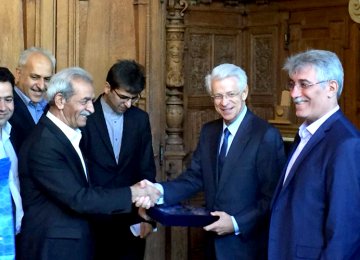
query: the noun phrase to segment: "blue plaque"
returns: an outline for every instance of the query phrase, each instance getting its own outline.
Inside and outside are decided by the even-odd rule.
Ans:
[[[147,214],[154,220],[160,223],[165,226],[180,226],[203,227],[208,225],[218,220],[220,218],[217,216],[212,216],[206,208],[202,207],[198,207],[187,205],[183,205],[163,206],[159,205],[154,207],[147,210]]]

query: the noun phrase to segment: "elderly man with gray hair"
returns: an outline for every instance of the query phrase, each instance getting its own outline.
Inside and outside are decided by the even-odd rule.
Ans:
[[[24,210],[23,224],[19,259],[35,260],[44,259],[79,260],[92,259],[92,236],[88,221],[92,214],[119,214],[131,211],[133,201],[137,201],[136,205],[149,208],[158,197],[153,188],[151,197],[147,196],[153,187],[144,188],[142,183],[137,183],[132,186],[114,189],[105,189],[98,187],[92,187],[87,172],[86,162],[82,155],[79,146],[81,135],[79,128],[86,125],[87,117],[94,112],[93,102],[94,96],[94,90],[92,78],[86,71],[80,68],[75,67],[63,70],[54,75],[49,84],[47,91],[49,106],[48,112],[43,116],[21,148],[19,158],[19,171]]]

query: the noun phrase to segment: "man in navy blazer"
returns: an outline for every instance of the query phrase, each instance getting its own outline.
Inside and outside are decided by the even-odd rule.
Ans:
[[[91,76],[81,68],[68,68],[54,75],[49,85],[47,92],[50,107],[48,112],[42,117],[27,140],[21,146],[19,158],[19,172],[24,211],[20,249],[20,259],[33,260],[93,260],[93,239],[89,221],[93,214],[117,214],[130,212],[132,208],[132,202],[139,198],[147,197],[148,189],[142,187],[140,183],[125,187],[108,189],[92,186],[88,168],[79,147],[81,136],[80,127],[84,127],[88,116],[94,112],[93,102],[94,90]],[[139,206],[150,207],[158,197],[152,195],[151,199],[144,200]]]
[[[54,72],[56,61],[53,55],[48,51],[41,48],[32,47],[23,51],[20,55],[15,75],[16,82],[16,86],[14,90],[14,107],[15,107],[13,115],[9,121],[12,126],[11,135],[11,140],[17,155],[23,142],[37,123],[45,110],[47,103],[46,99],[44,97],[48,84]]]
[[[296,110],[296,116],[304,120],[300,128],[288,161],[274,195],[271,208],[271,216],[269,240],[269,260],[312,259],[329,259],[333,260],[360,259],[360,140],[358,131],[339,109],[338,101],[343,88],[343,69],[340,61],[334,52],[322,50],[310,50],[292,56],[286,61],[284,69],[288,71],[290,80],[288,85]]]
[[[241,68],[232,64],[221,64],[213,69],[206,79],[207,90],[213,99],[215,108],[222,118],[205,124],[202,128],[197,148],[192,157],[191,164],[184,173],[174,180],[155,185],[162,189],[164,203],[169,205],[177,203],[194,195],[200,191],[204,191],[206,206],[218,220],[203,228],[207,231],[207,238],[206,259],[213,259],[226,260],[233,259],[252,260],[267,259],[267,242],[269,218],[269,205],[285,159],[283,143],[281,136],[278,130],[252,113],[247,107],[245,102],[248,95],[247,76]],[[226,156],[221,171],[219,157],[224,141],[223,129],[228,129],[230,135],[227,139],[227,148],[223,149]]]
[[[81,143],[81,147],[89,165],[89,174],[93,185],[108,188],[117,188],[132,185],[144,179],[155,181],[156,171],[152,143],[152,137],[148,113],[133,105],[138,101],[140,94],[145,86],[145,78],[142,66],[133,60],[120,60],[112,66],[108,72],[103,92],[94,104],[95,112],[88,119],[86,126],[83,130],[83,137]],[[95,259],[143,259],[145,250],[145,237],[152,230],[152,226],[140,218],[135,207],[131,213],[111,216],[99,216],[93,222],[95,241]],[[130,227],[138,231],[132,234]]]

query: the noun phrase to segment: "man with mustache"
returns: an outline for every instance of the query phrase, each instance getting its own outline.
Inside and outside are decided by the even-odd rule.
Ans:
[[[82,260],[93,259],[93,239],[89,221],[96,214],[116,214],[129,213],[133,208],[132,202],[136,202],[136,206],[148,208],[158,199],[159,195],[153,194],[156,190],[141,183],[120,187],[104,188],[92,185],[88,167],[80,149],[79,144],[82,136],[79,128],[86,125],[87,117],[94,112],[93,100],[94,96],[94,90],[92,78],[87,72],[80,68],[75,67],[62,70],[53,76],[46,94],[49,101],[49,110],[41,118],[30,136],[24,141],[19,154],[19,173],[24,210],[20,248],[20,259],[33,260]],[[152,196],[148,196],[151,191]]]
[[[344,73],[340,60],[335,53],[324,50],[310,50],[294,55],[287,59],[284,68],[288,73],[289,79],[288,87],[296,109],[296,116],[303,120],[296,138],[288,161],[284,169],[273,198],[271,206],[271,215],[268,256],[269,260],[312,259],[360,259],[360,145],[359,131],[345,116],[341,111],[338,102],[343,89]]]
[[[44,93],[46,92],[47,86],[55,69],[56,61],[53,55],[49,51],[36,47],[32,47],[23,51],[20,56],[19,59],[15,74],[15,81],[16,85],[14,93],[14,105],[15,107],[13,117],[8,121],[12,124],[11,139],[15,150],[18,154],[21,145],[33,128],[37,123],[42,115],[47,104],[47,102],[44,98]]]

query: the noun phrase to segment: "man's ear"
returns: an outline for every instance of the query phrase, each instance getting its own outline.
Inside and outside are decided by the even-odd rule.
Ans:
[[[56,106],[59,110],[62,110],[63,109],[66,102],[66,101],[62,93],[57,93],[54,98],[54,102]]]
[[[331,98],[334,96],[337,98],[337,94],[339,87],[338,82],[334,80],[330,80],[329,82],[328,89],[329,87],[328,97]]]
[[[17,86],[21,75],[21,68],[17,67],[15,70],[14,76],[15,78],[15,83]]]
[[[107,94],[111,91],[111,87],[109,83],[107,82],[105,82],[104,89],[104,93]]]
[[[241,95],[241,99],[244,101],[247,99],[249,90],[248,86],[246,86]]]

